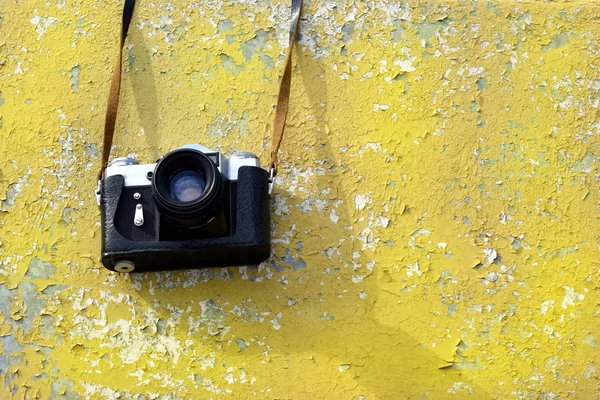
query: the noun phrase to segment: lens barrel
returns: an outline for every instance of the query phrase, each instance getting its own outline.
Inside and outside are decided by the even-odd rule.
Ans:
[[[182,148],[167,154],[157,163],[153,176],[152,187],[153,196],[160,212],[167,221],[180,227],[189,228],[201,227],[211,221],[222,209],[224,186],[222,177],[216,165],[203,153],[194,149]],[[192,201],[180,201],[190,199]],[[181,190],[188,192],[177,192]]]

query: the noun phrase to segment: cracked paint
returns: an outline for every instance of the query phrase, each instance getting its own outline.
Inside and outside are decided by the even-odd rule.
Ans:
[[[6,2],[0,10],[0,394],[1,398],[281,398],[298,397],[372,399],[409,398],[596,398],[599,389],[600,237],[600,54],[599,5],[592,2],[472,1],[358,2],[306,1],[294,63],[292,99],[272,205],[273,256],[265,263],[239,267],[124,275],[110,273],[100,265],[99,216],[94,194],[106,100],[116,52],[120,2],[58,2]],[[129,33],[114,156],[135,154],[147,163],[184,144],[197,142],[231,155],[236,150],[252,151],[267,163],[279,79],[288,41],[289,4],[285,2],[139,2]]]

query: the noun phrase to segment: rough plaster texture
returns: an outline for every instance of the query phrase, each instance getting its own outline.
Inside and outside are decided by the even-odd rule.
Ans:
[[[99,213],[93,195],[106,99],[116,48],[120,1],[3,1],[0,5],[0,395],[4,398],[168,398],[352,398],[356,399],[451,398],[593,399],[598,397],[600,358],[599,167],[600,145],[600,6],[593,1],[547,2],[306,1],[296,58],[289,126],[282,153],[283,162],[273,199],[273,257],[261,266],[130,275],[111,274],[99,264]],[[264,0],[151,2],[140,0],[127,44],[121,110],[113,155],[135,154],[147,162],[185,143],[198,142],[230,154],[235,150],[253,151],[267,163],[278,81],[287,42],[289,4]]]

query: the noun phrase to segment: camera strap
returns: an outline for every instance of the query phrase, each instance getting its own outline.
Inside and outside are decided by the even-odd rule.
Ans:
[[[286,56],[284,70],[279,89],[274,125],[270,170],[270,182],[277,175],[278,159],[278,152],[283,138],[288,111],[291,86],[292,64],[292,55],[293,47],[296,41],[299,27],[299,19],[303,0],[292,0],[289,46]],[[123,51],[124,45],[135,7],[135,0],[125,0],[122,18],[119,52],[111,83],[106,113],[101,166],[97,179],[100,181],[108,163],[113,140],[118,108],[122,73]]]

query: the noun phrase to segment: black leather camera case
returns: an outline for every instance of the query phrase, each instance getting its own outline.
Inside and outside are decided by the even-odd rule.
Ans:
[[[137,240],[135,235],[125,238],[116,227],[125,221],[115,221],[121,197],[124,191],[124,179],[121,175],[110,176],[102,181],[101,201],[102,227],[102,263],[108,269],[115,270],[115,264],[120,261],[130,261],[136,264],[134,272],[154,271],[186,268],[236,266],[257,264],[267,259],[270,254],[270,199],[268,191],[268,175],[266,171],[257,167],[244,166],[240,168],[238,175],[235,214],[235,226],[226,236],[187,240],[161,241],[158,234],[160,221],[157,209],[151,207],[146,212],[146,220]],[[141,195],[149,198],[150,193]],[[134,224],[130,219],[126,224]]]

